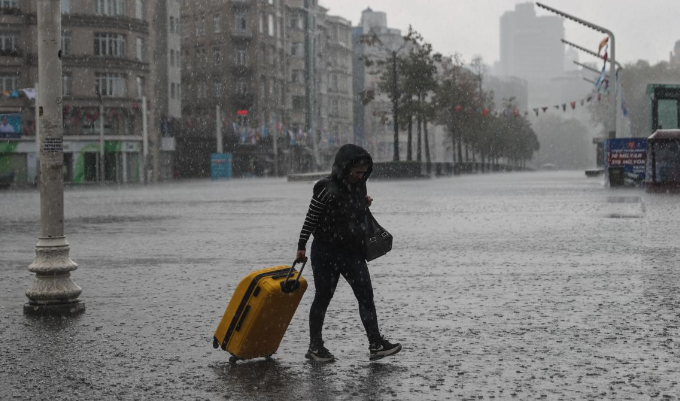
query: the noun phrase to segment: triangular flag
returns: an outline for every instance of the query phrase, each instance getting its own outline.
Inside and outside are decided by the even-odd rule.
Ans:
[[[22,92],[26,95],[28,99],[35,99],[37,96],[37,90],[34,88],[24,88],[26,89],[21,89],[21,93]]]
[[[561,105],[563,106],[562,107],[563,111],[566,111],[566,103]]]
[[[514,115],[516,118],[519,117],[519,111],[518,109],[514,109],[513,114],[514,112]]]
[[[601,100],[601,95],[602,94],[598,93],[597,98],[598,102],[602,101]]]
[[[548,107],[542,107],[543,114],[544,113],[547,111]]]
[[[580,102],[581,106],[584,106],[584,99],[581,99]]]
[[[588,102],[590,102],[592,100],[593,96],[588,96],[586,100]]]
[[[576,102],[574,101],[573,100],[570,104],[572,109],[575,109],[576,105]]]
[[[538,117],[539,113],[539,109],[538,108],[534,108],[533,110],[537,117]]]
[[[603,47],[608,44],[609,38],[610,37],[606,37],[606,38],[602,40],[599,44],[598,49],[598,55],[599,55]]]
[[[556,106],[552,106],[557,110],[559,110],[559,105],[554,105]]]

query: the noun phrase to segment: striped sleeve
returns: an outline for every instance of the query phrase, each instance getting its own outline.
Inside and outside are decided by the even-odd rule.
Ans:
[[[330,198],[330,195],[324,186],[318,194],[313,194],[303,227],[302,228],[298,244],[298,250],[305,250],[308,241],[310,236],[314,231],[318,225],[320,217],[327,209]]]

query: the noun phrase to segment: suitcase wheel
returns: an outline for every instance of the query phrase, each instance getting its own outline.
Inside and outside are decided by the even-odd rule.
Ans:
[[[229,364],[233,366],[235,366],[238,360],[238,358],[234,356],[231,356],[229,359]]]
[[[213,340],[213,348],[217,349],[219,347],[219,343],[216,337],[214,337]]]

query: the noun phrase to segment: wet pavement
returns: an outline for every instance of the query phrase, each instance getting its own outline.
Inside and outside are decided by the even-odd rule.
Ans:
[[[66,233],[73,260],[81,266],[72,276],[82,288],[87,312],[70,320],[23,316],[24,292],[33,279],[26,267],[32,262],[39,229],[39,201],[36,191],[0,193],[0,399],[68,400],[113,399],[273,399],[325,400],[332,399],[400,400],[485,399],[680,399],[680,265],[678,258],[680,231],[680,196],[649,195],[639,190],[605,190],[600,179],[587,179],[581,171],[466,176],[420,181],[370,182],[375,217],[396,236],[393,252],[369,264],[382,331],[391,340],[402,342],[404,350],[395,357],[369,363],[366,341],[349,285],[341,281],[326,318],[325,344],[338,358],[336,363],[320,366],[306,362],[307,317],[314,290],[311,284],[273,361],[256,360],[229,366],[227,353],[212,349],[212,334],[237,282],[249,271],[291,261],[311,194],[312,183],[269,179],[220,182],[187,182],[146,187],[77,188],[66,191]]]

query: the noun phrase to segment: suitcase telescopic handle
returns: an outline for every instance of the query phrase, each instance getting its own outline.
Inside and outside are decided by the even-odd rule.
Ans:
[[[300,278],[303,270],[308,260],[308,257],[301,257],[296,259],[293,263],[286,276],[286,278],[281,284],[282,291],[285,293],[289,293],[294,291],[299,288],[300,282]],[[300,270],[296,279],[294,280],[291,279],[295,267],[297,263],[302,263]]]

